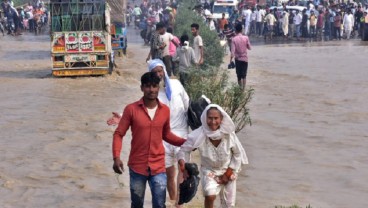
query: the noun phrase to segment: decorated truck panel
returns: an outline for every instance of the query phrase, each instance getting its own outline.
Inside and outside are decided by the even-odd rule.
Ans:
[[[51,42],[52,74],[55,76],[70,76],[93,75],[101,75],[110,73],[112,69],[111,56],[111,47],[110,22],[109,9],[107,3],[101,0],[80,0],[60,2],[59,0],[50,1],[52,23]]]

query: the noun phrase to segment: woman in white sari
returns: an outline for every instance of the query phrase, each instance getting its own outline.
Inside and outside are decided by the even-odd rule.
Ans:
[[[190,153],[195,149],[199,150],[201,157],[201,177],[203,193],[205,197],[205,201],[204,204],[206,208],[212,208],[217,195],[220,194],[221,203],[222,207],[234,207],[236,199],[236,180],[242,164],[248,164],[248,160],[245,151],[235,133],[235,126],[229,115],[219,106],[215,104],[211,104],[206,107],[201,116],[202,126],[189,134],[186,142],[182,145],[178,154],[178,160],[181,170],[184,171],[185,162],[189,162],[190,158]]]

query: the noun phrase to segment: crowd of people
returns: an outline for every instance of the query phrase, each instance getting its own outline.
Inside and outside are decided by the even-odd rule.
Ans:
[[[169,4],[165,1],[149,1],[145,0],[139,5],[135,5],[133,6],[129,3],[128,3],[126,11],[127,16],[129,17],[129,21],[132,21],[135,29],[140,29],[142,38],[144,39],[146,44],[149,44],[150,37],[155,29],[155,25],[160,22],[164,24],[166,28],[174,26],[176,13],[177,9],[176,4]]]
[[[48,14],[47,9],[43,1],[39,1],[29,2],[26,6],[16,9],[12,0],[3,0],[1,3],[1,8],[2,12],[0,12],[0,16],[2,27],[7,30],[7,34],[15,36],[22,35],[21,31],[28,31],[32,32],[38,28],[43,26],[43,25],[47,24],[48,20]]]
[[[222,35],[226,23],[230,29],[234,29],[235,25],[239,23],[243,24],[244,32],[245,35],[256,37],[262,37],[265,39],[272,39],[276,37],[280,37],[290,40],[337,40],[355,38],[360,38],[364,39],[364,30],[368,30],[368,18],[367,13],[368,9],[367,5],[359,4],[355,2],[349,3],[339,3],[331,1],[327,2],[308,1],[305,6],[299,6],[292,0],[287,3],[284,3],[280,6],[257,5],[251,6],[246,4],[246,1],[241,1],[236,8],[228,7],[229,18],[225,18],[225,12],[220,20],[214,20],[211,14],[211,7],[206,7],[201,5],[196,8],[208,25],[211,30],[215,30]]]

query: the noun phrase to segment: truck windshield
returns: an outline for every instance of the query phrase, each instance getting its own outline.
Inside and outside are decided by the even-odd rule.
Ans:
[[[213,13],[227,13],[228,11],[226,6],[222,6],[216,5],[213,7]]]

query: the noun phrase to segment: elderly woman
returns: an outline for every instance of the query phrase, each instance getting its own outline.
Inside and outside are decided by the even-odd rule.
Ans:
[[[234,207],[236,199],[236,180],[242,164],[248,164],[248,160],[245,151],[242,146],[235,133],[235,126],[229,115],[219,106],[215,104],[211,104],[206,107],[201,116],[202,126],[189,134],[186,142],[182,145],[178,154],[178,160],[181,170],[184,171],[185,162],[188,162],[190,158],[190,153],[195,149],[199,150],[201,158],[201,173],[203,193],[205,197],[205,201],[204,204],[206,208],[212,208],[217,195],[220,194],[221,203],[222,207]]]

